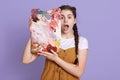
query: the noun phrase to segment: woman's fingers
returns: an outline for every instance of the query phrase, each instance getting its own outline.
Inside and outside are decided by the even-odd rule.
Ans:
[[[29,18],[29,28],[31,32],[32,30],[33,20],[31,15]]]
[[[48,52],[42,52],[37,55],[41,55],[45,57],[50,60],[55,61],[58,57],[57,53],[52,50],[51,49],[52,53]]]
[[[38,53],[38,55],[45,56],[45,57],[48,56],[44,53]]]
[[[42,53],[38,53],[38,55],[41,55],[46,57],[47,56],[52,53],[44,52],[40,52]]]
[[[51,48],[51,52],[56,55],[58,54],[53,50]]]
[[[30,17],[29,20],[29,26],[31,26],[33,20],[31,15]]]

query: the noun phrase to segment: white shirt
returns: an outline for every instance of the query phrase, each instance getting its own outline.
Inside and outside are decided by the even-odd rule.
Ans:
[[[74,38],[75,37],[66,39],[61,37],[60,44],[61,42],[60,47],[60,48],[65,49],[66,49],[70,48],[75,47],[75,43]],[[88,40],[84,37],[80,36],[79,39],[79,45],[78,43],[79,50],[88,49]]]

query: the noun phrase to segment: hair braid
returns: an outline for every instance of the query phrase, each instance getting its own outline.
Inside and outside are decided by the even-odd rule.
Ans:
[[[75,39],[74,37],[75,42],[75,46],[76,58],[74,62],[74,64],[77,64],[78,62],[78,58],[77,57],[78,53],[78,49],[79,37],[77,26],[76,23],[73,28],[74,34]]]

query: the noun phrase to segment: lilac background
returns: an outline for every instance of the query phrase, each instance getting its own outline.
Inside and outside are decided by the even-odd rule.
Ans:
[[[40,8],[44,10],[47,10],[52,8],[57,7],[63,4],[67,4],[75,6],[77,9],[78,16],[77,17],[79,32],[79,33],[87,38],[89,42],[89,52],[88,59],[85,72],[81,80],[120,80],[120,75],[119,77],[120,71],[120,42],[120,13],[120,4],[119,6],[120,1],[118,0],[52,0],[52,2],[48,0],[1,0],[0,3],[0,80],[40,80],[40,76],[42,72],[44,62],[44,58],[43,57],[39,58],[35,61],[32,63],[27,65],[23,64],[22,63],[22,54],[26,43],[29,36],[28,19],[30,14],[30,10],[33,8]]]

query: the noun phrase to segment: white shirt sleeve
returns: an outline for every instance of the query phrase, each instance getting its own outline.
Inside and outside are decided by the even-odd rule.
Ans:
[[[80,37],[79,42],[79,50],[88,49],[88,40],[86,38],[82,37]]]

